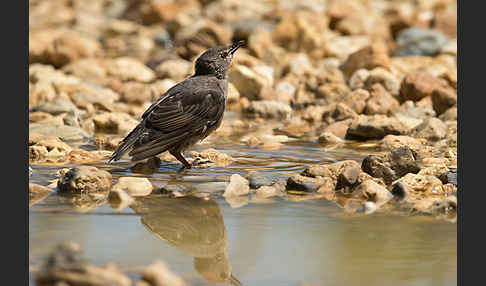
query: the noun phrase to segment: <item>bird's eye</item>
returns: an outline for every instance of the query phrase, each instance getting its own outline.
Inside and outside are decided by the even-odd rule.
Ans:
[[[224,57],[225,59],[228,54],[227,52],[226,52],[224,52],[220,54],[220,57],[224,59]]]

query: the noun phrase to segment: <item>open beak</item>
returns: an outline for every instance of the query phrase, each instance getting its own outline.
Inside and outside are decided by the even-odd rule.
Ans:
[[[238,49],[239,48],[245,44],[245,41],[241,40],[240,41],[233,43],[230,47],[228,52],[231,54],[234,54]]]

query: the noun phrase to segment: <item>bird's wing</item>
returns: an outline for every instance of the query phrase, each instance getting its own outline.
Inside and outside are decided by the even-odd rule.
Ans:
[[[211,88],[207,86],[202,86],[198,88],[194,86],[191,88],[181,85],[171,89],[147,110],[142,116],[144,125],[149,132],[144,138],[143,142],[139,142],[132,150],[129,154],[136,160],[150,156],[164,151],[195,134],[199,135],[205,132],[207,128],[213,127],[224,112],[224,95],[222,90],[218,88]]]

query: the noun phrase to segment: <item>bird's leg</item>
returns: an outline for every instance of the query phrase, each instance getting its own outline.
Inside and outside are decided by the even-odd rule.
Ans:
[[[169,152],[180,162],[184,165],[183,166],[182,171],[185,167],[187,169],[191,169],[191,165],[187,162],[180,152],[181,151],[170,150]]]

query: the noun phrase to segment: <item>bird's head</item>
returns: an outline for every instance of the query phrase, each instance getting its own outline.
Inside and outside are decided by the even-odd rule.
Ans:
[[[232,62],[234,53],[244,44],[244,41],[239,41],[227,46],[222,46],[211,48],[207,50],[198,57],[195,64],[195,75],[214,75],[220,78],[226,78],[228,72]]]

